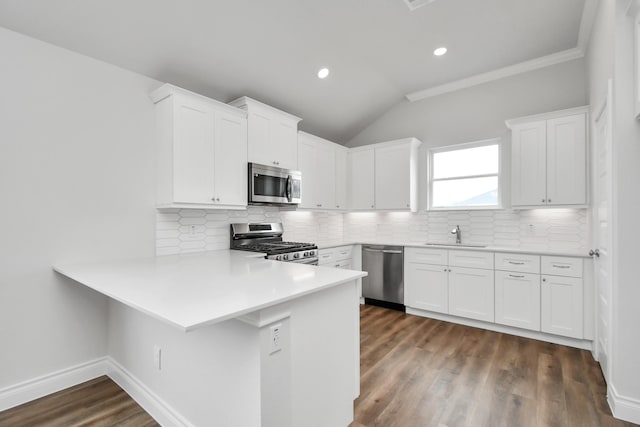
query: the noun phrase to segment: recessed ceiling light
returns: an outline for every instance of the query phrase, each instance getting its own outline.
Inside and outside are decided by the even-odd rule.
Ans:
[[[322,79],[326,78],[329,74],[329,69],[327,68],[323,68],[319,70],[317,74],[318,78]]]
[[[448,52],[446,47],[440,47],[436,49],[435,49],[433,53],[437,56],[441,56]]]

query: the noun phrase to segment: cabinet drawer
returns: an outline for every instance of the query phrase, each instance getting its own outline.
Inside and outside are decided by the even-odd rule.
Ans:
[[[449,252],[449,266],[488,269],[494,269],[494,253],[490,252],[470,251],[463,251],[453,250]]]
[[[580,258],[558,257],[541,256],[541,268],[542,274],[546,274],[559,276],[574,277],[581,278],[583,275],[583,260]]]
[[[337,261],[333,264],[335,268],[347,269],[351,269],[351,260],[340,260],[342,261]]]
[[[323,249],[318,251],[318,264],[321,265],[331,263],[336,260],[335,259],[335,254],[332,247],[329,249]]]
[[[447,249],[441,249],[417,248],[409,247],[405,249],[405,260],[408,262],[429,264],[442,265],[448,265]]]
[[[502,271],[510,271],[527,273],[540,274],[540,256],[534,255],[515,254],[505,253],[495,253],[495,269]]]
[[[334,259],[335,261],[346,260],[350,260],[352,257],[352,246],[341,246],[343,247],[339,247],[333,248],[334,255]]]

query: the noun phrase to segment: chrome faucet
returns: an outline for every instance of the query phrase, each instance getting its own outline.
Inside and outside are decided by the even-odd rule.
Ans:
[[[456,244],[461,244],[461,231],[459,225],[456,225],[456,229],[455,227],[451,232],[451,234],[455,234],[456,236]]]

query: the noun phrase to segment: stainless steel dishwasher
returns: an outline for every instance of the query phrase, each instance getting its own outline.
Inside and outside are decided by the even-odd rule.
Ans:
[[[362,283],[362,292],[366,303],[385,306],[391,308],[404,310],[403,252],[403,246],[364,245],[362,249],[362,269],[368,273],[368,276],[363,278]]]

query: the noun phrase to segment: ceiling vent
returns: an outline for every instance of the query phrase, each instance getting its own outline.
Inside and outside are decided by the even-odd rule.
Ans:
[[[409,7],[410,10],[415,10],[421,7],[431,3],[435,1],[436,0],[404,0],[405,4]]]

